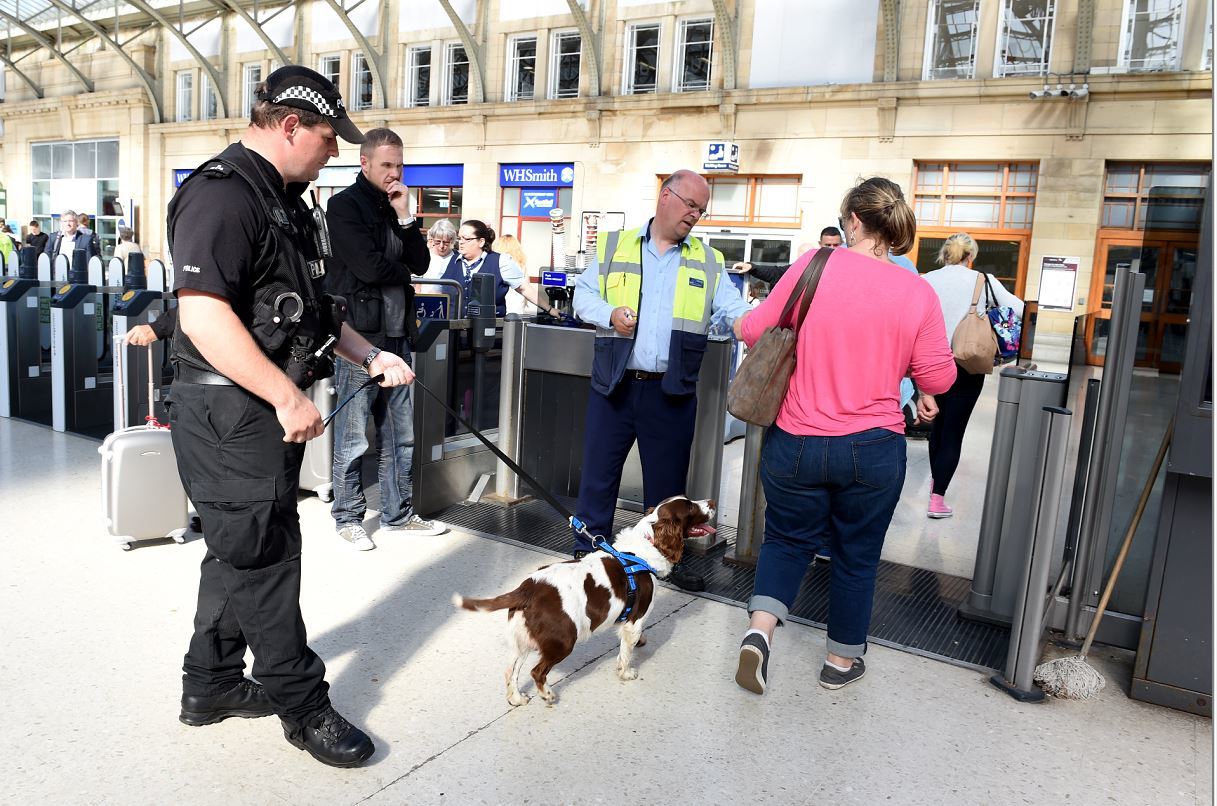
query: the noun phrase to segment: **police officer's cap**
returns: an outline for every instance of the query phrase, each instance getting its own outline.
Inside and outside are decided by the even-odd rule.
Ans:
[[[338,136],[350,143],[359,144],[364,142],[365,137],[349,118],[340,93],[333,83],[319,73],[301,65],[289,65],[273,71],[266,80],[266,91],[258,98],[274,104],[283,105],[318,113],[324,117]]]

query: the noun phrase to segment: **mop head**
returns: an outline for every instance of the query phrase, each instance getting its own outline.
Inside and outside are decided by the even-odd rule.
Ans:
[[[1085,700],[1095,698],[1105,685],[1105,680],[1102,675],[1088,664],[1084,656],[1075,655],[1045,662],[1038,665],[1034,673],[1034,681],[1049,695],[1057,698]]]

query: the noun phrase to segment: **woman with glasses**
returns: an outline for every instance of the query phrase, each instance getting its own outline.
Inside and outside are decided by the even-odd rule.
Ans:
[[[457,318],[467,318],[469,305],[474,295],[472,277],[476,274],[486,274],[495,277],[495,316],[501,317],[506,315],[506,299],[508,290],[514,290],[541,309],[554,317],[560,317],[559,313],[546,302],[542,302],[536,288],[529,283],[522,267],[510,256],[492,251],[496,236],[494,231],[480,220],[470,219],[461,224],[456,241],[456,252],[452,256],[442,277],[460,282],[464,289],[464,308]]]
[[[438,279],[443,277],[452,257],[457,236],[456,228],[449,219],[440,219],[426,231],[427,246],[430,254],[430,260],[428,269],[421,279]],[[436,284],[418,283],[415,287],[418,293],[437,294],[443,292],[444,287]]]

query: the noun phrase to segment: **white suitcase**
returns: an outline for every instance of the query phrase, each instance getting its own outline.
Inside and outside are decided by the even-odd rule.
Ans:
[[[307,442],[300,474],[299,489],[314,491],[321,501],[328,502],[333,499],[333,463],[334,433],[332,427],[327,427],[321,435]],[[323,420],[334,411],[336,392],[333,377],[314,382],[309,392]]]
[[[132,541],[169,537],[182,544],[188,525],[187,497],[179,476],[169,429],[154,423],[125,427],[107,436],[100,448],[102,508],[108,532],[117,537],[123,550],[130,550]],[[115,382],[121,384],[121,367],[115,367]],[[150,365],[149,395],[151,399],[153,385]],[[152,353],[148,350],[150,364]]]

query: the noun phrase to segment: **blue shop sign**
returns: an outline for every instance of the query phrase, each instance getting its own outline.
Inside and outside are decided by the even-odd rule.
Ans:
[[[521,189],[520,216],[547,216],[553,208],[558,206],[556,190],[537,190]]]
[[[438,164],[436,165],[409,165],[403,166],[402,182],[411,188],[422,187],[463,187],[463,164]]]
[[[194,170],[193,168],[187,168],[185,169],[173,169],[174,188],[178,189]]]
[[[500,187],[573,187],[574,175],[573,163],[527,163],[525,164],[500,164]]]
[[[544,287],[565,287],[567,284],[567,275],[565,272],[543,271],[541,275],[541,285]]]

